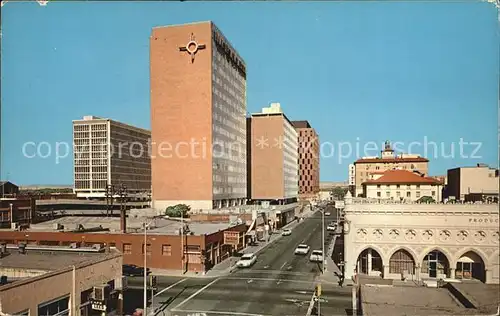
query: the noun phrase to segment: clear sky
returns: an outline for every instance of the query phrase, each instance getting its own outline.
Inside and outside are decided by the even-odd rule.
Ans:
[[[279,102],[291,120],[308,120],[319,133],[322,146],[321,181],[342,181],[347,179],[347,165],[359,156],[375,156],[378,150],[363,153],[365,142],[375,141],[379,150],[384,140],[399,141],[398,149],[429,156],[431,175],[445,174],[448,168],[482,162],[498,166],[498,137],[499,34],[498,11],[491,2],[378,2],[284,2],[280,3],[204,2],[54,2],[42,7],[35,3],[7,3],[2,7],[1,128],[1,178],[21,184],[72,184],[72,153],[65,158],[56,158],[56,142],[72,143],[72,121],[88,114],[106,117],[145,128],[150,128],[149,89],[149,35],[153,26],[212,20],[222,31],[246,61],[248,74],[247,91],[248,112],[255,112],[270,102]],[[478,142],[482,145],[463,145],[460,150],[460,138],[465,142]],[[31,158],[36,152],[33,142],[41,149],[37,157]],[[60,144],[59,155],[64,156],[65,147]],[[437,142],[437,150],[430,142]],[[52,152],[47,156],[49,144]],[[421,143],[410,147],[411,142]]]

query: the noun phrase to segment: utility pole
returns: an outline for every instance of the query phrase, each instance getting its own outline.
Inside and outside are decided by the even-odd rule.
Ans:
[[[106,187],[106,194],[105,192],[106,198],[106,202],[107,206],[106,215],[107,216],[113,215],[113,201],[115,193],[115,189],[114,185],[108,184]]]

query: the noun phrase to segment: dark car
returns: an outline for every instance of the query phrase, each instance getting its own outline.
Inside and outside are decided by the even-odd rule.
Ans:
[[[122,273],[124,276],[128,276],[132,277],[137,276],[144,276],[144,269],[145,268],[134,265],[123,265],[122,268]],[[147,276],[148,275],[151,273],[149,268],[146,269]]]

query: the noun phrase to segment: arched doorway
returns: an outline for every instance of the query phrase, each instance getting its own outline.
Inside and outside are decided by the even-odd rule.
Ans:
[[[371,275],[380,275],[383,271],[383,267],[381,255],[375,250],[371,248],[367,248],[359,254],[357,261],[357,273]]]
[[[482,259],[478,254],[473,251],[468,251],[461,256],[457,261],[455,273],[455,277],[458,279],[476,279],[482,281],[480,282],[485,282],[485,277],[486,277],[484,261]]]
[[[389,263],[389,273],[394,274],[399,274],[403,276],[410,275],[415,275],[415,261],[412,255],[407,251],[403,249],[398,249],[391,257]]]
[[[437,250],[433,250],[426,255],[423,260],[421,272],[428,275],[428,277],[433,278],[444,278],[448,277],[449,265],[449,260],[441,251]]]

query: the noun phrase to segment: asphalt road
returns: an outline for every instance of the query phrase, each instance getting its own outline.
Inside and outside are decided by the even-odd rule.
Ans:
[[[239,269],[227,276],[215,278],[198,278],[158,277],[159,289],[154,298],[154,305],[158,315],[175,316],[214,315],[241,316],[279,316],[306,315],[316,284],[315,280],[321,271],[321,263],[309,263],[309,255],[305,256],[294,255],[294,251],[297,245],[303,243],[308,244],[312,250],[321,248],[321,213],[318,212],[293,229],[291,236],[283,237],[259,253],[256,264],[252,267],[247,269]],[[322,284],[322,290],[321,315],[347,315],[351,305],[351,287],[342,288],[337,285],[327,284]],[[332,236],[325,231],[325,252]],[[325,218],[326,225],[335,218],[333,211],[331,216]]]

